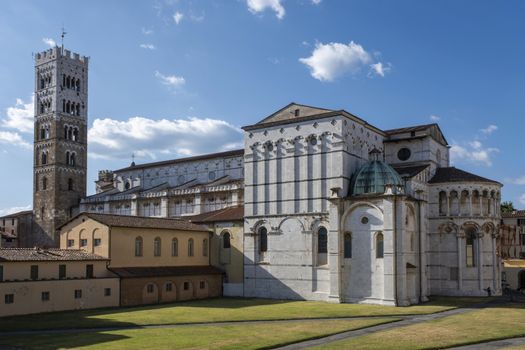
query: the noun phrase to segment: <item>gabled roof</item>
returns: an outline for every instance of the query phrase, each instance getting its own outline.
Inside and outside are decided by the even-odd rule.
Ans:
[[[0,248],[0,261],[69,261],[104,260],[109,260],[109,259],[93,254],[85,252],[84,250],[70,249],[57,249],[55,248],[51,249],[29,248]]]
[[[240,156],[244,155],[244,149],[239,149],[235,150],[206,154],[201,155],[175,159],[155,162],[133,165],[135,166],[130,166],[113,171],[118,172],[156,167],[165,165],[169,165],[179,163],[209,159],[227,157]]]
[[[256,124],[263,124],[275,122],[288,120],[292,120],[298,118],[316,115],[328,112],[333,112],[334,110],[316,107],[304,105],[293,102],[274,113],[260,121]],[[299,115],[295,115],[297,110]]]
[[[229,207],[218,210],[187,217],[191,222],[198,223],[225,222],[223,221],[242,221],[244,218],[244,206],[236,206],[234,207]]]
[[[422,164],[424,165],[406,166],[393,166],[394,170],[402,177],[413,177],[417,175],[430,166],[428,165],[430,164]]]
[[[435,175],[427,182],[430,184],[438,183],[457,182],[483,182],[497,184],[502,185],[499,182],[476,175],[454,167],[443,167],[441,168],[437,168]]]
[[[344,116],[371,129],[381,134],[385,134],[382,130],[370,124],[364,120],[344,110],[334,110],[304,105],[293,102],[255,124],[242,127],[243,130],[248,131],[273,126],[319,119],[340,116]],[[295,110],[299,109],[299,115],[295,116]]]
[[[391,136],[408,133],[415,132],[428,131],[427,135],[431,137],[438,142],[448,147],[448,143],[441,130],[437,123],[433,123],[431,124],[427,124],[419,125],[408,127],[386,130],[384,131],[390,139],[385,141],[389,141],[393,142],[399,139]],[[414,137],[410,136],[402,139],[409,139]]]
[[[130,278],[151,277],[174,276],[208,275],[215,274],[224,274],[221,270],[213,266],[163,266],[159,267],[134,267],[112,268],[108,268],[108,269],[122,278]]]
[[[187,231],[200,231],[205,232],[210,231],[206,227],[194,224],[186,220],[170,218],[146,217],[137,216],[117,215],[93,213],[81,213],[74,218],[70,222],[81,216],[85,216],[107,226],[112,227],[146,228],[157,229],[173,229]],[[68,224],[67,223],[58,228],[59,229]]]

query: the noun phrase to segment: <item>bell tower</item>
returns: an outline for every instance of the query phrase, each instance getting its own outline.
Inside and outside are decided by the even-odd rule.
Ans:
[[[60,240],[56,236],[56,229],[77,213],[80,199],[86,195],[87,143],[88,72],[88,58],[58,47],[55,47],[35,55],[35,95],[33,209],[34,218],[33,231],[34,244],[40,246],[58,246]]]

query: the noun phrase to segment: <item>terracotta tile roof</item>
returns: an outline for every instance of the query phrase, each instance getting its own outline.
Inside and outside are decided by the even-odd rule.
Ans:
[[[435,175],[429,181],[430,184],[435,183],[458,182],[487,182],[495,184],[500,184],[499,182],[482,177],[465,171],[454,167],[444,167],[437,169]]]
[[[244,206],[237,206],[233,207],[229,207],[222,209],[218,210],[187,217],[191,222],[200,223],[220,222],[229,221],[242,221],[244,218]]]
[[[230,151],[215,153],[201,155],[176,159],[140,164],[119,169],[113,172],[119,172],[154,167],[179,163],[185,162],[202,160],[206,159],[219,158],[233,156],[244,156],[244,149],[239,149]]]
[[[525,217],[525,210],[516,210],[512,212],[502,212],[501,214],[502,218],[512,218]]]
[[[402,177],[409,176],[407,177],[412,177],[420,173],[424,170],[430,165],[427,164],[423,164],[425,165],[409,166],[393,166],[394,170]]]
[[[183,276],[200,275],[223,274],[223,271],[213,266],[165,266],[163,267],[134,267],[112,268],[108,269],[120,277],[125,278],[156,277],[165,276]]]
[[[208,228],[192,223],[187,220],[169,218],[147,217],[136,216],[116,215],[92,213],[81,213],[72,220],[80,216],[86,216],[94,220],[110,227],[122,227],[145,228],[170,229],[189,231],[209,231]]]
[[[0,248],[0,261],[78,261],[105,260],[109,260],[109,259],[80,250],[72,249],[60,249],[54,248],[50,249],[30,248]]]
[[[6,218],[10,218],[22,216],[27,215],[31,215],[33,214],[32,210],[26,210],[24,211],[16,212],[11,214],[5,215],[0,217],[0,219]]]

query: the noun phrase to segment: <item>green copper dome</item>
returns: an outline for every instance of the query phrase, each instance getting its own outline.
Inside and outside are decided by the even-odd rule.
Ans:
[[[403,191],[404,187],[403,181],[398,173],[389,165],[382,161],[376,159],[368,162],[359,169],[353,178],[352,185],[352,195],[379,194],[385,193],[385,185],[392,185],[392,193],[397,194]]]

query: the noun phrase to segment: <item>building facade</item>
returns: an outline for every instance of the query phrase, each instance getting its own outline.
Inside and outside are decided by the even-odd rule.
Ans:
[[[23,211],[0,217],[0,234],[1,236],[0,247],[8,248],[23,247],[31,247],[33,212],[29,210],[30,211]]]
[[[35,111],[34,136],[33,212],[34,216],[32,244],[47,247],[58,246],[57,228],[75,215],[81,198],[86,196],[87,140],[88,76],[88,58],[58,47],[55,47],[35,55]]]
[[[1,248],[0,253],[0,293],[1,299],[0,316],[15,315],[81,309],[109,307],[119,306],[119,278],[106,269],[108,259],[79,250],[75,250],[28,248]]]
[[[205,227],[184,220],[116,215],[83,213],[60,228],[60,244],[62,249],[80,249],[92,254],[108,259],[107,269],[120,278],[120,306],[126,306],[222,296],[222,271],[210,265],[210,246],[211,232]]]
[[[525,290],[525,210],[515,210],[511,212],[502,213],[501,225],[500,226],[499,248],[498,253],[503,259],[502,281],[503,285],[514,290]]]
[[[487,287],[497,294],[501,291],[500,262],[497,250],[501,184],[450,166],[449,146],[437,123],[390,130],[383,130],[348,112],[291,103],[255,124],[244,127],[244,149],[131,166],[121,169],[100,171],[94,195],[85,197],[87,97],[87,59],[58,48],[36,55],[36,72],[34,228],[44,234],[36,235],[39,246],[58,244],[57,229],[77,212],[117,217],[164,218],[202,223],[212,230],[208,263],[226,272],[224,290],[226,295],[404,305],[425,301],[428,295],[485,295]],[[94,236],[70,238],[62,229],[62,243],[104,255],[109,254],[114,268],[137,268],[133,271],[114,271],[123,277],[147,278],[143,268],[158,267],[163,258],[130,260],[120,264],[118,255],[101,253],[103,246],[94,246]],[[179,266],[169,258],[165,263],[174,268]],[[134,243],[127,242],[123,250],[130,250]],[[143,298],[136,293],[130,300]]]

